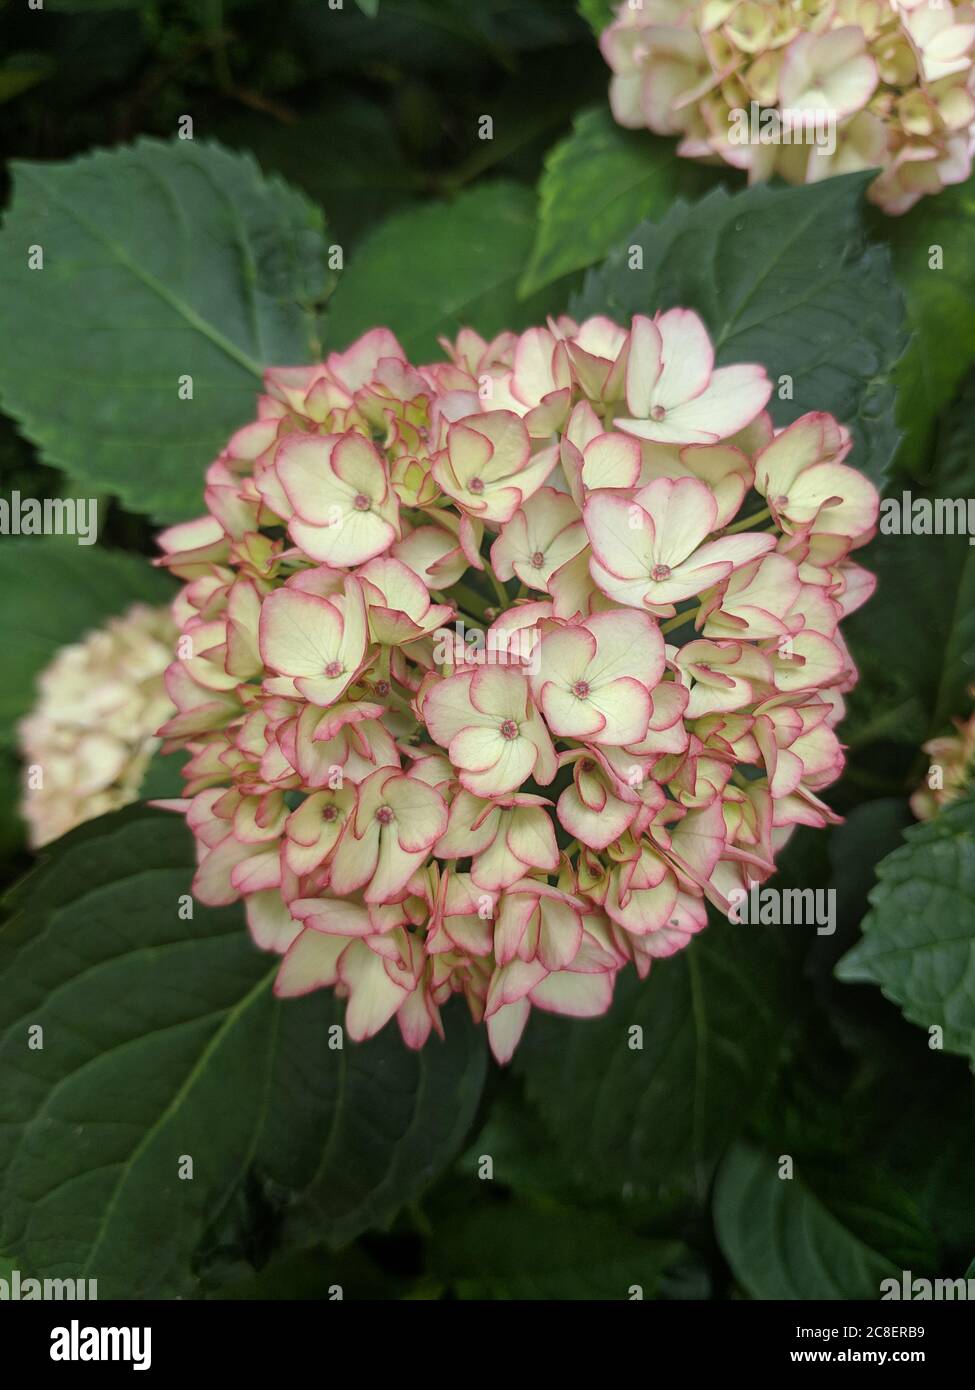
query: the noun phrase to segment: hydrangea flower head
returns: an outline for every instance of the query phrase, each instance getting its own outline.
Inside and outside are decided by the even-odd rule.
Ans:
[[[42,847],[82,823],[136,801],[152,755],[161,745],[155,731],[174,710],[164,684],[164,673],[171,662],[177,630],[166,608],[137,604],[78,642],[60,649],[39,677],[37,703],[18,728],[20,749],[26,769],[20,810],[27,824],[31,847]]]
[[[966,0],[686,0],[644,0],[637,6],[623,0],[611,25],[601,35],[601,50],[611,70],[610,104],[619,124],[680,137],[679,154],[747,170],[751,183],[778,175],[793,183],[814,183],[831,175],[880,167],[869,196],[890,214],[904,213],[921,197],[969,178],[975,135],[975,7]]]
[[[610,1007],[617,973],[679,952],[743,883],[766,880],[792,828],[836,819],[819,795],[841,773],[844,755],[835,731],[856,674],[839,632],[840,619],[870,596],[870,580],[850,557],[876,528],[877,494],[846,462],[850,435],[827,415],[809,415],[777,434],[764,410],[772,387],[759,365],[715,366],[711,340],[696,313],[678,308],[626,324],[566,319],[489,342],[464,329],[437,363],[411,365],[390,331],[379,328],[317,366],[270,370],[255,422],[236,432],[207,473],[206,516],[163,533],[161,563],[185,582],[174,608],[182,639],[166,680],[176,713],[161,728],[168,747],[187,750],[185,796],[169,805],[186,816],[199,848],[194,893],[211,905],[243,900],[255,943],[282,956],[275,989],[284,998],[326,986],[346,1000],[349,1036],[367,1038],[394,1019],[410,1048],[443,1031],[442,1006],[461,994],[501,1062],[510,1059],[533,1008],[586,1019]]]
[[[921,820],[932,819],[944,805],[962,795],[975,779],[975,711],[966,720],[954,719],[955,733],[933,738],[921,746],[930,759],[929,771],[924,783],[913,793],[910,804],[914,815]],[[975,686],[968,692],[975,699]]]

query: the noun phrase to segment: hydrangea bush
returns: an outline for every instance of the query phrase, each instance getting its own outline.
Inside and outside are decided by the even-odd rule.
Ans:
[[[974,0],[709,0],[357,0],[178,7],[51,1],[3,9],[2,146],[10,161],[0,220],[0,786],[0,857],[9,880],[0,927],[0,1295],[37,1297],[78,1280],[86,1299],[313,1300],[829,1301],[955,1297],[972,1259],[975,1021],[975,621],[975,178],[941,188],[968,168]]]
[[[815,182],[835,174],[881,168],[869,194],[887,213],[901,214],[922,197],[969,178],[975,141],[975,7],[957,0],[690,0],[642,0],[638,6],[624,0],[600,44],[613,74],[610,91],[613,114],[622,125],[680,137],[678,154],[746,169],[752,182],[778,175],[793,183]],[[753,104],[761,110],[827,116],[835,125],[835,148],[809,143],[735,139],[737,113],[750,112]]]
[[[822,826],[837,819],[820,797],[844,766],[837,728],[856,675],[839,622],[871,595],[872,579],[851,556],[874,533],[879,499],[872,484],[846,464],[850,433],[827,413],[809,413],[776,433],[765,410],[773,387],[760,365],[715,366],[713,346],[697,314],[677,308],[621,326],[603,317],[559,321],[487,342],[470,329],[443,343],[444,360],[414,367],[389,329],[377,328],[316,366],[269,369],[255,420],[236,432],[206,474],[206,515],[162,533],[163,564],[185,582],[174,609],[181,636],[165,680],[177,713],[161,728],[169,749],[187,749],[185,798],[166,804],[186,814],[199,851],[193,894],[209,906],[244,900],[253,940],[282,956],[275,989],[283,997],[331,986],[346,999],[350,1037],[369,1038],[395,1016],[407,1046],[422,1047],[451,994],[462,993],[500,1061],[510,1059],[533,1007],[582,1018],[606,1011],[621,968],[647,975],[654,960],[680,951],[734,892],[774,873],[776,853],[797,825]]]

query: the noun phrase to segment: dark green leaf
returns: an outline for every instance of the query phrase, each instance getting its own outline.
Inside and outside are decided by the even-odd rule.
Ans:
[[[175,593],[171,579],[139,555],[76,544],[71,538],[33,538],[5,539],[0,547],[0,640],[4,649],[5,679],[0,690],[0,743],[13,739],[15,722],[31,708],[36,697],[35,679],[60,647],[76,641],[137,601],[164,605]]]
[[[100,1297],[169,1297],[199,1291],[193,1256],[210,1256],[209,1235],[244,1197],[274,1220],[288,1245],[343,1244],[369,1226],[385,1225],[404,1203],[412,1201],[457,1151],[478,1102],[485,1056],[463,1014],[448,1012],[449,1041],[411,1054],[391,1028],[367,1044],[329,1047],[344,1006],[322,992],[281,1004],[270,994],[277,961],[253,948],[237,909],[194,909],[192,921],[179,917],[194,862],[190,836],[178,818],[136,807],[73,831],[14,891],[9,904],[15,914],[0,932],[0,1247],[19,1251],[26,1267],[47,1276],[98,1278]],[[28,1029],[43,1027],[43,1050],[28,1047]],[[178,1176],[183,1155],[193,1159],[192,1179]]]
[[[341,71],[360,71],[365,66],[389,64],[408,73],[467,71],[484,63],[510,65],[515,54],[586,38],[586,28],[566,0],[480,0],[476,6],[465,0],[382,0],[378,22],[370,19],[350,4],[336,10],[322,0],[299,0],[295,8],[295,47],[306,53],[313,70],[323,75]]]
[[[578,0],[578,8],[580,13],[590,24],[596,34],[600,34],[613,20],[615,7],[612,0]]]
[[[45,0],[43,7],[52,11],[68,13],[80,13],[101,10],[105,11],[144,8],[147,4],[147,0]]]
[[[800,188],[759,186],[731,196],[719,188],[694,206],[676,205],[659,225],[644,224],[599,268],[589,273],[582,292],[569,307],[576,319],[603,312],[619,321],[679,305],[698,310],[714,337],[718,364],[759,361],[778,385],[769,407],[776,423],[783,426],[809,410],[827,410],[853,429],[856,443],[851,461],[876,482],[884,480],[897,442],[891,372],[904,344],[902,300],[893,282],[887,249],[865,245],[861,222],[862,194],[868,175],[851,175]],[[630,269],[630,246],[643,248],[643,269]],[[791,378],[793,399],[780,399],[784,378]]]
[[[51,61],[44,54],[15,54],[0,64],[0,104],[10,101],[49,77],[52,71]]]
[[[604,105],[580,113],[569,136],[551,149],[539,187],[538,227],[532,254],[519,291],[526,296],[567,273],[586,267],[606,256],[641,220],[660,218],[678,195],[692,196],[715,182],[714,171],[677,156],[675,142],[619,127]]]
[[[878,868],[878,883],[870,896],[871,910],[863,923],[863,939],[838,963],[836,975],[847,983],[869,982],[878,984],[886,997],[897,1003],[909,1020],[926,1028],[941,1027],[945,1049],[965,1055],[975,1065],[975,791],[946,806],[934,819],[907,830],[904,844],[881,862]]]
[[[844,630],[862,677],[851,695],[849,717],[844,727],[844,738],[856,749],[880,739],[918,746],[927,738],[948,731],[952,717],[965,717],[969,708],[968,688],[975,679],[975,550],[966,535],[881,534],[855,557],[878,577],[877,596],[863,609],[852,615]],[[975,497],[975,383],[972,379],[944,421],[936,463],[924,488],[891,488],[891,497],[910,518],[913,502]]]
[[[261,113],[240,109],[220,122],[215,134],[225,143],[251,152],[266,174],[279,174],[307,194],[319,206],[328,210],[330,238],[347,249],[367,227],[425,189],[423,174],[409,164],[400,146],[391,118],[382,104],[348,96],[285,125]]]
[[[975,178],[965,184],[945,189],[935,197],[924,198],[905,217],[884,218],[877,231],[891,243],[898,280],[905,292],[912,342],[895,373],[898,395],[897,418],[905,436],[898,454],[898,465],[915,474],[925,467],[937,413],[950,402],[959,383],[975,361],[975,245],[970,231],[975,215]],[[939,250],[944,263],[937,269]]]
[[[599,1213],[561,1207],[539,1209],[519,1203],[496,1202],[475,1208],[437,1231],[428,1251],[433,1273],[464,1299],[529,1300],[543,1299],[580,1300],[623,1300],[652,1297],[664,1270],[678,1259],[683,1248],[675,1242],[651,1241],[634,1235],[610,1216]]]
[[[528,1094],[559,1141],[571,1177],[594,1185],[625,1184],[637,1195],[662,1195],[692,1185],[702,1194],[719,1155],[747,1121],[749,1110],[775,1075],[793,1001],[789,952],[782,929],[720,923],[709,926],[680,954],[655,963],[647,980],[641,983],[631,971],[619,976],[614,1004],[606,1016],[587,1022],[535,1015],[516,1056],[515,1067],[524,1077]],[[630,1047],[633,1027],[642,1029],[642,1051]]]
[[[463,324],[474,326],[486,339],[505,329],[520,329],[535,321],[543,311],[537,298],[519,304],[515,290],[530,248],[536,202],[531,192],[514,184],[498,182],[460,194],[453,202],[432,204],[395,215],[366,239],[349,259],[329,306],[329,344],[341,348],[376,324],[387,324],[396,333],[408,355],[418,360],[439,356],[438,335],[455,333]]]
[[[132,147],[103,151],[66,163],[15,163],[14,196],[0,236],[0,393],[5,407],[49,462],[96,491],[112,490],[132,509],[167,521],[200,512],[202,472],[233,429],[251,419],[262,370],[266,365],[307,361],[318,352],[317,305],[327,288],[323,218],[304,197],[277,180],[264,180],[252,159],[203,142],[142,140]],[[43,248],[43,269],[29,269],[30,247]],[[192,399],[180,399],[181,378],[192,377]]]
[[[960,1060],[948,1058],[928,1046],[929,1039],[897,1017],[895,1022],[907,1031],[912,1046],[892,1045],[886,1033],[870,1061],[875,1073],[869,1085],[848,1098],[846,1114],[856,1114],[864,1151],[880,1161],[913,1198],[946,1249],[962,1252],[975,1247],[975,1209],[971,1200],[972,1155],[975,1150],[975,1080]]]
[[[843,739],[856,749],[881,739],[918,747],[926,738],[945,730],[951,716],[967,714],[966,690],[975,675],[975,552],[963,537],[921,536],[880,536],[855,557],[878,577],[878,593],[865,608],[852,615],[843,630],[860,671],[861,681],[850,697],[848,718],[843,727]]]
[[[934,1258],[933,1241],[912,1201],[881,1178],[846,1165],[805,1164],[796,1159],[792,1178],[779,1177],[780,1158],[740,1142],[727,1155],[718,1174],[714,1199],[715,1224],[720,1245],[740,1284],[756,1299],[880,1299],[882,1279],[899,1277],[903,1267],[919,1272],[931,1269]]]

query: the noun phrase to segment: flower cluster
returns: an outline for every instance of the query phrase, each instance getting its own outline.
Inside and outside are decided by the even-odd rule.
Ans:
[[[849,558],[874,532],[879,502],[873,486],[845,463],[851,436],[829,414],[810,413],[776,434],[765,410],[772,386],[759,365],[716,366],[709,335],[694,312],[675,309],[622,327],[604,318],[559,321],[487,342],[465,329],[436,364],[413,367],[390,331],[378,328],[317,366],[268,370],[256,420],[236,432],[206,474],[206,515],[162,534],[163,564],[186,582],[174,610],[182,635],[166,681],[177,712],[161,730],[169,746],[189,749],[184,799],[166,804],[186,814],[199,848],[196,897],[215,906],[243,898],[254,941],[283,955],[275,988],[284,997],[331,985],[347,1001],[346,1026],[354,1040],[372,1035],[394,1016],[409,1047],[442,1030],[440,1007],[462,993],[500,1061],[511,1057],[532,1007],[584,1018],[608,1009],[617,972],[631,962],[642,976],[706,925],[707,902],[727,912],[730,892],[771,875],[776,851],[797,824],[819,826],[836,819],[820,797],[844,764],[835,730],[856,673],[839,631],[840,619],[870,597],[872,578]]]
[[[137,604],[76,644],[61,648],[39,679],[39,697],[33,712],[19,724],[20,750],[26,766],[21,811],[28,827],[30,844],[35,848],[48,844],[79,824],[136,801],[152,755],[161,746],[155,730],[174,711],[164,685],[164,672],[171,661],[176,633],[167,609]]]
[[[624,0],[613,24],[602,33],[601,49],[613,73],[610,90],[613,113],[622,125],[681,137],[678,153],[747,170],[752,183],[778,174],[793,184],[814,182],[834,174],[881,168],[869,196],[890,214],[903,213],[922,197],[969,178],[975,137],[975,6],[955,0],[643,0],[638,7]],[[830,139],[813,141],[792,136],[780,118],[787,114],[792,121],[829,121]],[[741,139],[743,113],[759,117],[749,122],[750,138]]]
[[[962,795],[975,779],[975,711],[966,720],[954,719],[956,733],[935,738],[921,746],[931,761],[926,781],[912,795],[910,804],[914,815],[921,820],[932,819],[944,805]],[[975,686],[968,692],[975,700]]]

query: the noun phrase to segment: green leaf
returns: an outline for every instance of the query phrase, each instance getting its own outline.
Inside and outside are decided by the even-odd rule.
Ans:
[[[20,802],[22,794],[22,775],[19,762],[11,750],[0,746],[0,864],[24,848],[26,836],[26,826],[20,811]]]
[[[362,72],[388,66],[410,77],[427,72],[443,73],[451,79],[486,65],[513,67],[516,54],[588,39],[585,27],[566,0],[481,0],[474,6],[467,0],[382,0],[378,24],[351,4],[335,10],[322,0],[295,0],[293,17],[287,13],[283,20],[295,27],[290,42],[317,75],[327,76],[340,71],[354,72],[361,81]],[[530,82],[531,68],[526,67],[525,80]]]
[[[425,175],[409,163],[400,146],[393,120],[385,105],[355,97],[344,97],[284,125],[261,113],[237,108],[218,122],[215,133],[222,142],[253,154],[266,174],[282,176],[328,212],[330,239],[346,250],[361,237],[364,230],[425,189]]]
[[[598,35],[611,23],[614,17],[614,8],[613,0],[578,0],[578,10],[591,26],[594,32]]]
[[[643,224],[627,241],[643,248],[643,269],[630,269],[628,248],[620,248],[586,278],[584,289],[569,306],[574,318],[603,313],[620,321],[679,305],[699,311],[714,336],[718,364],[754,361],[764,364],[775,384],[791,378],[794,399],[784,401],[776,390],[769,407],[777,425],[785,425],[809,410],[827,410],[853,429],[856,444],[851,461],[876,482],[884,480],[898,439],[891,372],[904,344],[902,300],[893,281],[887,249],[866,246],[861,223],[862,192],[869,177],[858,173],[799,188],[759,186],[731,196],[718,188],[694,206],[676,205],[659,225]]]
[[[879,1001],[886,1017],[906,1033],[906,1038],[886,1027],[875,1043],[860,1044],[861,1054],[871,1047],[868,1064],[872,1072],[867,1084],[842,1101],[847,1115],[856,1114],[861,1146],[886,1168],[914,1199],[945,1249],[961,1254],[975,1246],[975,1211],[971,1198],[972,1153],[975,1149],[975,1079],[960,1059],[948,1058],[928,1046],[928,1036],[908,1026]]]
[[[856,554],[856,560],[878,577],[877,595],[844,624],[844,633],[860,671],[860,682],[850,696],[848,717],[842,729],[844,742],[857,749],[881,739],[918,747],[925,739],[942,730],[952,714],[967,713],[966,688],[975,674],[975,557],[964,537],[914,536],[882,536]],[[917,633],[924,646],[904,639],[907,633]]]
[[[928,737],[946,730],[952,717],[963,717],[971,704],[966,692],[975,676],[975,552],[962,537],[922,536],[880,537],[855,557],[878,577],[878,594],[843,627],[862,678],[850,697],[849,715],[843,727],[844,741],[855,749],[881,739],[918,747]],[[923,652],[904,636],[911,631],[923,637]]]
[[[0,64],[0,104],[6,103],[48,78],[52,74],[53,66],[49,58],[42,54],[25,53],[13,55]]]
[[[191,839],[180,819],[137,807],[91,823],[68,836],[12,893],[13,917],[0,932],[0,1248],[19,1250],[26,1267],[48,1276],[96,1277],[101,1297],[173,1297],[200,1291],[198,1269],[232,1208],[254,1205],[290,1247],[346,1243],[367,1227],[386,1225],[403,1204],[412,1201],[457,1152],[477,1106],[485,1068],[483,1049],[463,1011],[448,1011],[449,1041],[412,1054],[392,1028],[364,1045],[329,1046],[345,1006],[324,992],[282,1003],[270,991],[278,960],[254,949],[237,909],[194,908],[192,921],[179,916],[194,865]],[[43,1050],[28,1047],[28,1028],[43,1027]],[[177,1175],[182,1155],[193,1159],[192,1180]]]
[[[149,0],[47,0],[43,7],[54,12],[73,13],[82,13],[101,10],[106,11],[145,8]]]
[[[906,297],[908,325],[913,338],[894,375],[898,393],[897,419],[905,435],[897,457],[898,467],[917,474],[925,467],[931,446],[933,425],[939,412],[951,401],[960,381],[975,362],[975,244],[970,230],[975,220],[975,177],[966,183],[945,189],[935,197],[924,198],[905,217],[884,218],[880,230],[892,247],[895,270]],[[943,255],[942,269],[931,267],[939,247]]]
[[[13,739],[15,722],[30,710],[36,697],[36,678],[60,647],[76,641],[137,601],[164,605],[175,593],[172,580],[139,555],[74,544],[73,539],[33,538],[5,539],[0,547],[0,640],[4,653],[4,679],[0,687],[0,745]]]
[[[842,824],[830,829],[828,845],[832,873],[830,887],[835,891],[842,922],[858,924],[867,910],[869,890],[873,887],[877,861],[899,844],[904,830],[915,823],[906,801],[893,798],[872,801],[856,806]]]
[[[184,784],[181,772],[185,757],[181,750],[165,754],[157,750],[150,762],[139,790],[139,800],[144,801],[159,800],[182,797]]]
[[[112,490],[131,509],[167,521],[199,513],[203,471],[234,429],[251,419],[262,370],[266,365],[307,361],[318,353],[317,306],[327,286],[323,218],[304,197],[278,180],[262,178],[253,159],[202,142],[141,140],[133,146],[99,152],[65,163],[14,163],[14,197],[0,236],[0,394],[4,407],[50,462],[96,491]],[[29,269],[29,247],[43,248],[43,269]],[[181,378],[192,377],[192,399],[180,399]]]
[[[620,128],[604,105],[579,113],[571,134],[551,150],[539,186],[538,228],[532,253],[519,290],[524,297],[565,274],[589,266],[606,256],[641,220],[662,217],[677,195],[693,196],[715,182],[715,172],[676,155],[676,142]]]
[[[320,1302],[335,1300],[337,1286],[344,1301],[385,1300],[402,1297],[408,1286],[406,1280],[392,1276],[380,1269],[360,1246],[354,1245],[338,1253],[323,1249],[311,1249],[272,1260],[256,1274],[252,1270],[247,1274],[222,1284],[208,1296],[218,1299],[261,1302],[298,1300]]]
[[[880,1299],[882,1279],[899,1278],[904,1267],[918,1272],[930,1269],[934,1258],[933,1241],[912,1201],[891,1184],[850,1165],[796,1162],[792,1178],[779,1177],[779,1158],[740,1142],[727,1155],[718,1174],[713,1200],[717,1239],[739,1283],[755,1298],[773,1300],[840,1299]]]
[[[329,305],[328,337],[330,346],[343,347],[377,323],[391,326],[410,358],[423,360],[441,356],[437,336],[454,334],[463,324],[474,326],[486,339],[505,329],[519,330],[545,314],[537,298],[518,303],[515,290],[531,245],[535,207],[534,194],[518,185],[498,181],[460,194],[453,202],[431,204],[392,216],[351,254]]]
[[[843,739],[856,748],[879,739],[919,746],[927,738],[948,731],[952,718],[966,715],[971,704],[967,692],[975,677],[975,549],[966,535],[880,534],[869,546],[857,552],[857,560],[878,576],[878,595],[846,623],[843,630],[862,675],[852,694]],[[975,378],[971,378],[942,424],[936,463],[925,487],[911,489],[906,502],[909,515],[911,501],[975,497]],[[905,632],[915,632],[923,636],[923,653],[914,642],[904,640]],[[905,502],[901,488],[892,489],[892,500]]]
[[[632,970],[619,977],[613,1006],[604,1017],[586,1022],[534,1015],[515,1062],[529,1096],[560,1143],[571,1179],[592,1185],[631,1184],[634,1195],[670,1196],[673,1189],[692,1185],[703,1195],[716,1160],[748,1120],[749,1111],[777,1072],[781,1042],[792,1010],[791,963],[781,929],[718,923],[709,926],[682,953],[655,963],[647,980],[640,982]],[[632,1028],[642,1028],[642,1049],[631,1048]]]
[[[964,1055],[975,1065],[975,789],[946,806],[934,819],[905,831],[905,843],[882,861],[878,868],[878,883],[870,895],[871,910],[863,923],[863,939],[840,961],[835,974],[846,983],[877,983],[886,997],[896,1003],[910,1021],[926,1028],[942,1028],[944,1049]]]
[[[683,1247],[675,1242],[650,1240],[635,1235],[607,1214],[556,1206],[539,1209],[517,1202],[496,1202],[472,1209],[438,1228],[429,1248],[430,1271],[464,1299],[521,1300],[626,1300],[634,1298],[633,1287],[638,1285],[644,1298],[652,1297],[664,1270],[681,1256]]]
[[[378,17],[380,0],[355,0],[362,13],[372,20]]]

